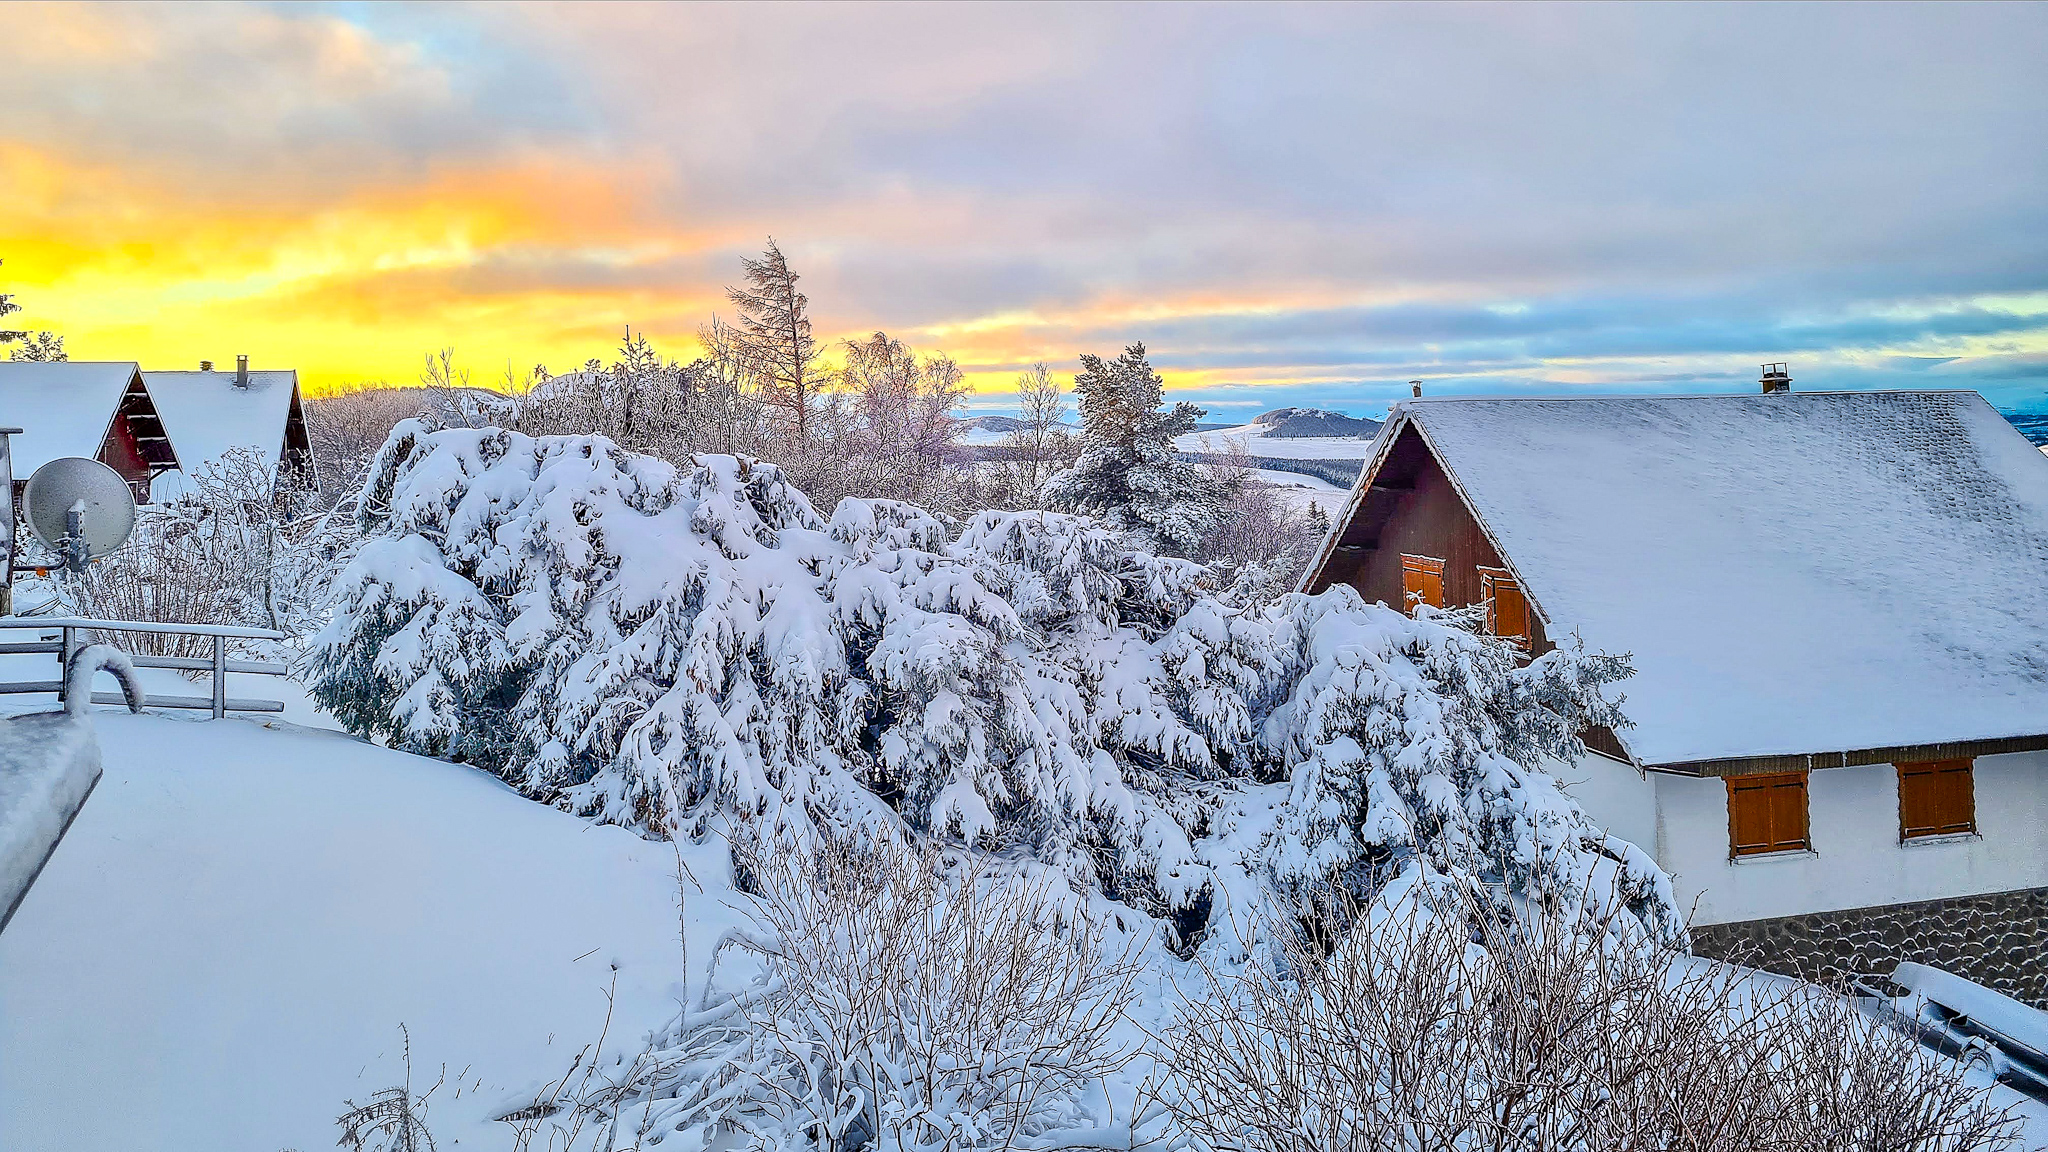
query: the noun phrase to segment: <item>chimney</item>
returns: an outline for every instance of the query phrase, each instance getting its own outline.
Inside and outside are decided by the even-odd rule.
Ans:
[[[1763,364],[1760,382],[1763,394],[1787,393],[1791,391],[1791,379],[1785,362]]]
[[[235,383],[237,387],[247,388],[249,384],[248,355],[237,355],[237,362]]]
[[[213,362],[209,360],[202,360],[199,364],[199,370],[203,372],[209,372],[213,371]]]
[[[1422,380],[1410,380],[1413,397],[1420,398],[1422,394]]]

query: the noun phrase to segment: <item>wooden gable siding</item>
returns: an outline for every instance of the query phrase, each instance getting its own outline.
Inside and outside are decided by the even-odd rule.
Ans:
[[[1507,567],[1419,432],[1410,424],[1402,428],[1350,522],[1343,526],[1328,560],[1307,587],[1313,593],[1340,581],[1352,585],[1366,601],[1404,606],[1403,554],[1443,560],[1443,605],[1453,607],[1483,603],[1482,569]],[[1532,655],[1551,649],[1536,612],[1528,612]]]
[[[139,504],[149,502],[151,482],[155,475],[179,466],[151,397],[138,372],[122,395],[96,457],[127,480]]]
[[[311,478],[314,460],[299,390],[295,380],[288,408],[279,457],[280,469],[299,471]]]
[[[97,454],[97,459],[119,474],[127,481],[139,504],[148,502],[152,471],[129,421],[117,418],[111,424]]]

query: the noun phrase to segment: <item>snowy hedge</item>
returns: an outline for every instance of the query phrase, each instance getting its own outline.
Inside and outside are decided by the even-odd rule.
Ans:
[[[312,653],[313,695],[349,726],[411,751],[483,765],[532,797],[653,835],[698,834],[720,817],[803,833],[910,827],[1034,858],[1150,911],[1220,909],[1268,884],[1313,891],[1333,881],[1367,891],[1404,866],[1487,877],[1565,909],[1618,898],[1661,940],[1681,932],[1666,880],[1639,851],[1601,833],[1541,769],[1547,757],[1574,758],[1585,725],[1623,722],[1601,688],[1628,674],[1625,662],[1560,649],[1519,668],[1512,650],[1437,618],[1412,619],[1341,589],[1261,603],[1210,588],[1201,566],[1133,551],[1096,521],[1049,513],[983,512],[958,530],[909,504],[845,499],[827,520],[770,465],[706,455],[685,471],[592,437],[531,437],[495,429],[430,430],[412,421],[396,428],[371,469],[360,504],[364,547],[334,582],[334,615]]]

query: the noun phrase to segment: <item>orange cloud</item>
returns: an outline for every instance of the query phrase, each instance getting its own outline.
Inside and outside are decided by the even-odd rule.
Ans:
[[[372,189],[310,211],[210,204],[176,185],[152,186],[145,174],[70,161],[36,149],[0,146],[0,197],[17,209],[0,220],[0,251],[8,281],[39,322],[65,333],[73,355],[175,363],[247,352],[272,365],[297,364],[315,386],[366,377],[410,380],[420,351],[449,344],[529,364],[542,359],[577,363],[598,350],[591,338],[651,314],[709,312],[715,286],[616,287],[605,281],[738,239],[680,229],[654,219],[634,190],[657,186],[660,175],[648,166],[615,161],[603,169],[535,156],[485,167],[449,167],[406,185]],[[593,271],[582,289],[551,283],[545,270],[573,262]],[[521,275],[522,263],[543,266],[536,274]]]
[[[693,229],[675,224],[656,201],[670,193],[662,167],[650,158],[526,156],[443,166],[409,180],[358,188],[324,206],[253,206],[242,196],[227,204],[182,180],[15,144],[0,146],[0,196],[17,209],[0,221],[0,248],[9,282],[35,311],[28,319],[61,330],[77,358],[133,358],[166,366],[249,353],[260,364],[297,366],[313,390],[363,378],[410,382],[426,350],[453,345],[478,366],[545,362],[560,368],[606,352],[629,323],[683,357],[691,354],[697,324],[725,306],[722,285],[739,271],[729,255],[761,243],[753,228],[731,224]],[[1086,308],[1004,311],[903,329],[919,344],[958,357],[978,391],[1008,391],[1019,365],[1042,359],[1064,368],[1074,359],[1076,327],[1115,327],[1137,334],[1161,318],[1297,306],[1311,297],[1233,299],[1198,291],[1172,301],[1104,299]],[[892,191],[868,213],[871,228],[906,239],[925,207]],[[948,230],[964,228],[965,205],[936,214]],[[1176,373],[1177,386],[1209,382],[1216,372]],[[857,210],[837,204],[826,211],[842,227]],[[863,334],[852,327],[830,339]]]

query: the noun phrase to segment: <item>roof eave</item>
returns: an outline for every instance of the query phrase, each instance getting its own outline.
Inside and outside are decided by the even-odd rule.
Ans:
[[[1647,765],[1648,770],[1699,777],[1719,777],[1791,772],[1891,763],[1974,758],[1979,756],[2048,750],[2048,733],[1911,745],[1900,745],[1837,751],[1731,757],[1683,761],[1654,762]]]

